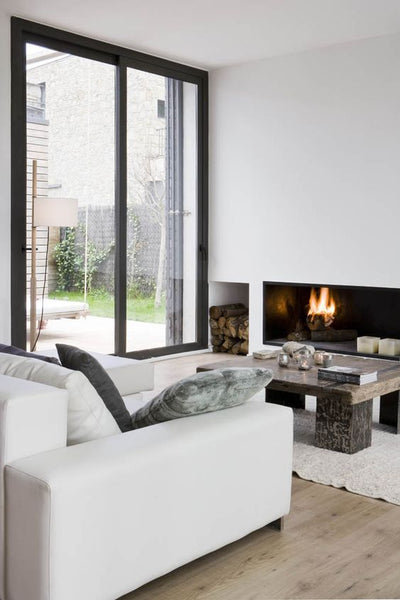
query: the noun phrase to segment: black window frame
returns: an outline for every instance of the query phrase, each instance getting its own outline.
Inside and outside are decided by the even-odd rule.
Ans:
[[[206,71],[108,43],[15,17],[11,17],[11,308],[11,338],[14,345],[25,348],[26,344],[26,118],[26,60],[25,43],[32,43],[70,54],[114,65],[116,69],[115,122],[116,127],[115,164],[116,221],[115,290],[115,354],[135,358],[146,358],[204,349],[208,347],[208,72]],[[196,342],[175,345],[126,353],[126,270],[127,146],[127,68],[133,68],[195,84],[198,90],[197,123],[198,148],[198,171],[197,186],[198,208],[197,289]]]

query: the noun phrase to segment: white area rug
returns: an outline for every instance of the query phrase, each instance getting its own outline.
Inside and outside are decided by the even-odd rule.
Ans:
[[[333,486],[338,488],[343,487],[354,493],[374,498],[378,498],[394,504],[400,505],[400,436],[393,433],[394,429],[375,423],[373,424],[372,439],[371,447],[352,455],[321,449],[314,446],[315,412],[306,410],[295,409],[294,414],[295,424],[293,469],[301,478],[323,484]]]

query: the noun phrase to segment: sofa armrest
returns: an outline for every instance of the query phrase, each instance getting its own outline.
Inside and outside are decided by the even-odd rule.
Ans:
[[[66,446],[67,428],[67,408],[68,396],[66,391],[45,385],[0,374],[0,597],[5,598],[4,589],[4,465],[18,459]],[[13,500],[18,503],[18,498]]]
[[[46,385],[38,383],[4,375],[0,375],[0,431],[1,449],[0,453],[1,467],[17,459],[61,447],[66,445],[68,395],[66,391]]]
[[[154,363],[147,360],[138,360],[92,352],[91,354],[95,357],[107,372],[117,388],[121,396],[125,396],[135,394],[144,391],[149,391],[154,389]]]
[[[288,513],[290,505],[293,423],[291,409],[261,402],[251,401],[244,405],[217,412],[181,419],[19,460],[6,468],[7,580],[9,597],[37,600],[104,600],[118,597],[175,568],[237,539]]]

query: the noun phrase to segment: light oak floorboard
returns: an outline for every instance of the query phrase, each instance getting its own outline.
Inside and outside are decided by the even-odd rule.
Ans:
[[[199,559],[124,596],[122,600],[237,600],[354,598],[400,599],[400,507],[385,502],[356,495],[346,491],[305,481],[294,476],[293,481],[291,513],[285,518],[285,529],[281,532],[265,527],[228,546]],[[227,356],[209,353],[161,361],[156,364],[155,387],[159,390],[180,378],[194,373],[197,365],[225,360]],[[268,366],[268,361],[260,361],[260,365]]]

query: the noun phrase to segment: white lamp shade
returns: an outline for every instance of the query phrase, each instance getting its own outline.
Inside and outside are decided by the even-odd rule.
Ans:
[[[78,200],[69,198],[49,198],[36,198],[34,204],[34,226],[45,227],[72,227],[77,225],[78,219]]]

